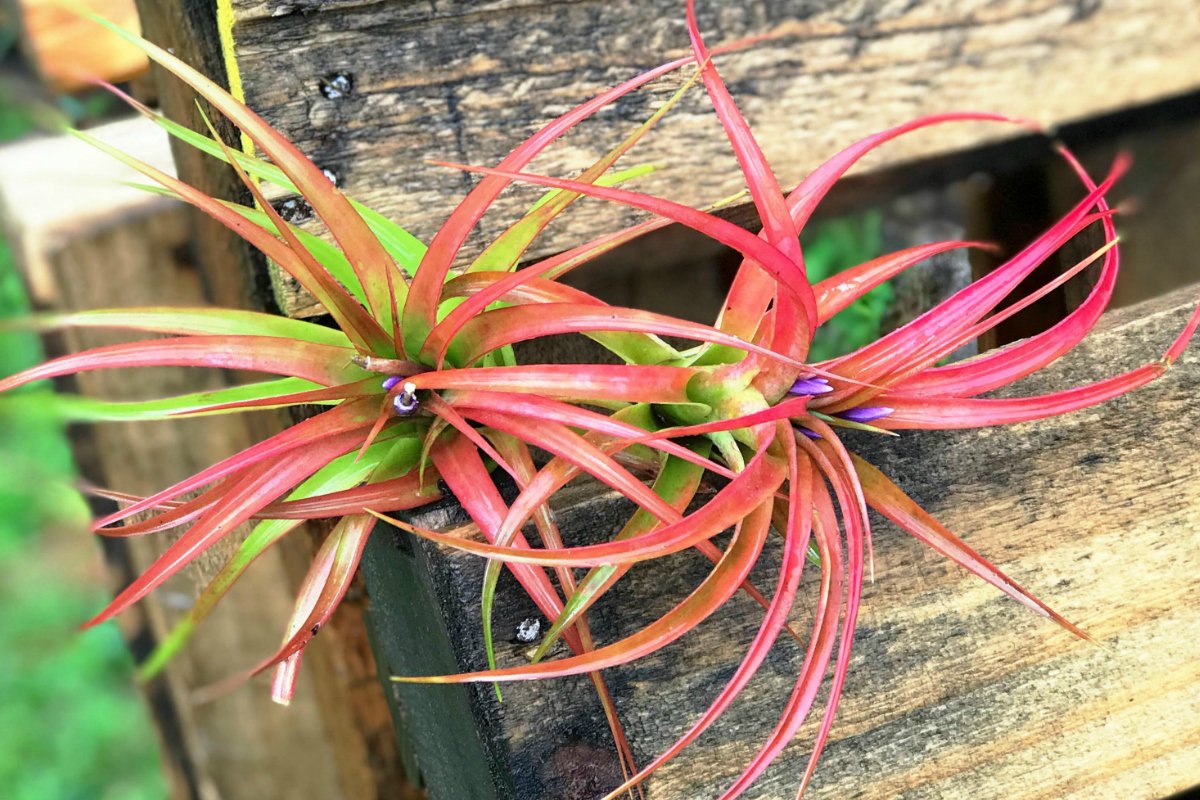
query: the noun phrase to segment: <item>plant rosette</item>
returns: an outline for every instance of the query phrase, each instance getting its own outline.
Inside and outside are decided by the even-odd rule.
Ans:
[[[599,694],[627,780],[607,796],[624,795],[709,728],[753,677],[786,624],[807,560],[822,572],[815,616],[792,694],[760,748],[722,798],[740,795],[782,751],[814,708],[822,678],[832,669],[832,682],[799,791],[809,782],[833,722],[848,669],[864,576],[872,564],[868,507],[1034,612],[1087,637],[946,529],[838,438],[846,428],[888,435],[910,428],[961,428],[1034,420],[1094,405],[1153,381],[1179,357],[1200,321],[1199,310],[1161,357],[1123,375],[1054,394],[1005,400],[979,396],[1031,374],[1073,349],[1096,323],[1111,297],[1118,271],[1117,236],[1106,194],[1128,165],[1124,157],[1097,183],[1064,148],[1058,148],[1081,182],[1081,199],[1066,215],[1000,267],[908,324],[845,356],[812,364],[806,359],[814,331],[861,295],[935,253],[987,244],[950,240],[890,253],[810,285],[798,236],[827,192],[860,158],[894,138],[935,125],[982,120],[1037,129],[1035,124],[987,112],[925,116],[853,143],[785,193],[713,63],[689,2],[686,15],[692,54],[631,78],[546,124],[492,168],[453,164],[480,177],[426,246],[398,226],[344,196],[318,167],[249,109],[168,52],[103,22],[186,83],[240,129],[266,157],[233,151],[215,136],[192,132],[130,101],[174,136],[233,166],[257,202],[253,207],[215,199],[81,132],[74,132],[156,182],[146,189],[182,199],[220,221],[267,255],[324,305],[333,326],[244,311],[165,308],[119,309],[33,316],[20,324],[39,329],[97,325],[169,336],[65,355],[0,382],[0,390],[86,370],[171,365],[245,369],[275,378],[218,390],[128,404],[61,395],[52,402],[68,420],[165,419],[318,403],[327,410],[147,498],[103,491],[123,506],[94,524],[102,536],[129,536],[184,529],[163,555],[87,624],[105,622],[142,598],[245,521],[256,525],[181,622],[139,669],[145,678],[159,671],[256,557],[307,519],[337,519],[305,578],[281,647],[229,681],[274,669],[273,697],[289,701],[304,650],[343,598],[377,517],[424,538],[486,557],[482,612],[487,658],[494,667],[490,617],[498,573],[507,568],[551,623],[528,664],[459,675],[394,677],[407,682],[505,682],[587,673]],[[762,624],[725,687],[684,736],[648,764],[636,765],[601,671],[656,651],[688,633],[740,591],[764,607]],[[694,228],[744,256],[718,320],[711,327],[603,302],[557,280],[621,244],[671,223]],[[695,82],[703,84],[737,158],[763,229],[755,235],[711,213],[625,188],[646,168],[612,169]],[[610,644],[593,642],[586,611],[635,564],[694,547],[714,564],[702,583],[660,619]],[[527,164],[575,125],[633,91],[678,69],[693,73],[680,90],[596,163],[571,179],[529,174]],[[1078,308],[1045,332],[967,360],[938,367],[941,359],[1095,262],[1099,279]],[[563,486],[580,477],[598,480],[637,506],[611,541],[572,546],[556,527],[548,503]],[[585,196],[644,210],[649,220],[523,267],[520,260],[535,237],[571,204]],[[499,194],[514,181],[545,187],[547,194],[463,269],[453,269],[469,233]],[[563,333],[589,336],[621,359],[619,364],[517,364],[511,345]],[[1102,227],[1106,244],[1051,283],[997,311],[1044,259],[1092,224]],[[481,541],[441,534],[386,516],[436,501],[448,490],[483,533]],[[261,194],[260,180],[301,194],[333,236],[328,243],[284,221]],[[773,531],[783,539],[782,561],[772,593],[763,593],[747,579]],[[492,478],[498,471],[509,474],[520,492],[506,503]],[[572,654],[541,660],[560,639]],[[692,507],[703,482],[720,488]],[[731,528],[733,535],[723,550],[712,539]],[[697,342],[682,351],[662,337]],[[522,533],[533,522],[538,547]]]

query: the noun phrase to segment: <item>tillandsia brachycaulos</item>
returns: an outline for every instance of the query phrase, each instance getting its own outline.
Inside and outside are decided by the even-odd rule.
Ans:
[[[832,661],[832,684],[798,792],[804,792],[830,730],[848,669],[863,581],[872,559],[868,507],[1041,616],[1086,636],[925,513],[880,471],[846,449],[837,432],[972,427],[1039,419],[1100,403],[1155,380],[1178,358],[1200,321],[1198,310],[1162,357],[1120,376],[1055,394],[1011,399],[979,398],[1051,363],[1083,340],[1109,302],[1119,270],[1113,212],[1104,196],[1128,165],[1122,157],[1099,183],[1063,148],[1059,149],[1081,182],[1081,199],[1064,217],[994,271],[903,327],[848,355],[816,364],[806,360],[814,330],[865,292],[936,253],[985,244],[951,240],[884,255],[812,286],[807,279],[798,235],[832,186],[862,157],[899,135],[964,120],[1037,127],[996,113],[955,113],[924,117],[860,140],[825,162],[789,192],[782,189],[715,66],[688,0],[689,55],[631,78],[545,124],[494,167],[449,165],[480,176],[426,247],[392,222],[346,198],[318,167],[244,105],[174,56],[126,32],[116,31],[193,88],[251,140],[264,157],[231,150],[216,136],[192,132],[129,101],[180,139],[231,165],[255,198],[255,208],[217,200],[82,133],[76,133],[157,182],[157,189],[216,218],[258,248],[322,303],[334,326],[243,311],[169,308],[116,309],[36,316],[24,323],[40,329],[98,325],[170,336],[63,356],[0,382],[0,390],[86,370],[167,365],[237,368],[279,377],[230,388],[136,403],[65,397],[56,402],[70,420],[161,419],[318,403],[327,410],[147,498],[105,492],[124,505],[94,524],[103,536],[131,536],[183,528],[164,555],[87,624],[106,621],[138,601],[243,522],[258,522],[190,611],[140,670],[146,677],[158,672],[255,558],[306,519],[339,519],[311,565],[281,647],[237,678],[274,669],[273,696],[289,700],[305,648],[342,599],[378,516],[413,534],[489,558],[483,591],[483,631],[492,665],[491,605],[499,572],[506,567],[552,623],[527,665],[449,676],[396,676],[419,682],[500,682],[587,673],[603,705],[626,778],[608,797],[626,794],[715,723],[756,672],[787,623],[806,560],[822,575],[803,668],[775,726],[723,798],[740,795],[784,749],[811,711]],[[761,625],[729,681],[688,731],[649,764],[636,765],[602,673],[683,637],[741,590],[765,608]],[[604,302],[557,280],[623,243],[673,222],[700,231],[744,256],[719,317],[710,327]],[[702,84],[733,149],[763,229],[754,234],[712,214],[620,186],[639,171],[611,170],[695,82]],[[714,564],[704,581],[660,619],[616,642],[596,643],[586,611],[635,564],[694,547]],[[675,70],[691,75],[678,92],[594,165],[568,180],[526,173],[527,164],[580,121]],[[1030,338],[942,367],[943,357],[1098,261],[1100,277],[1083,302],[1058,324]],[[611,542],[574,546],[561,535],[547,504],[563,486],[585,476],[608,485],[637,507]],[[643,210],[651,218],[518,269],[533,239],[573,202],[586,196]],[[475,223],[513,181],[543,186],[549,193],[462,269],[453,268]],[[588,335],[620,358],[621,364],[517,364],[511,345],[559,333]],[[1093,224],[1102,227],[1106,244],[1053,282],[997,311],[1041,262]],[[439,499],[450,491],[480,529],[481,540],[446,535],[385,516]],[[300,193],[329,229],[331,244],[285,222],[263,197],[259,181]],[[782,562],[773,592],[762,593],[747,578],[773,532],[783,539]],[[508,504],[491,476],[510,474],[520,493]],[[572,655],[541,660],[560,639]],[[660,337],[685,338],[699,343],[682,351]],[[705,481],[720,487],[694,506]],[[712,540],[730,528],[734,533],[723,550]]]

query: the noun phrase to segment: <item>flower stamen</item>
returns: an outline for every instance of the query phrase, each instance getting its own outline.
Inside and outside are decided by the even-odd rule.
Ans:
[[[393,406],[397,414],[401,416],[408,416],[415,412],[419,406],[419,401],[416,395],[416,386],[413,382],[409,381],[404,383],[402,391],[393,398]],[[400,379],[396,376],[396,380],[391,383],[393,387]],[[390,378],[383,383],[393,380]]]

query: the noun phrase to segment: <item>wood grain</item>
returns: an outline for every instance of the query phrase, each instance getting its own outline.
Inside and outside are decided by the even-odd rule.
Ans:
[[[1200,565],[1200,417],[1194,399],[1200,387],[1200,355],[1193,349],[1161,381],[1101,407],[1047,421],[979,431],[907,432],[898,440],[859,439],[849,442],[975,548],[1099,640],[1088,645],[1032,614],[883,522],[875,532],[877,582],[867,587],[848,681],[832,737],[807,798],[1057,800],[1061,798],[1151,800],[1191,787],[1200,777],[1200,594],[1194,577]],[[573,678],[505,686],[505,703],[497,704],[487,685],[447,693],[472,704],[485,744],[455,754],[455,768],[493,778],[486,791],[447,794],[431,782],[430,797],[593,798],[613,783],[615,766],[605,724],[586,680]],[[652,657],[605,673],[639,758],[645,763],[686,729],[728,678],[761,617],[758,607],[738,597],[694,632]],[[795,642],[780,640],[748,690],[716,727],[647,783],[651,800],[696,800],[719,795],[769,732],[803,658]],[[1185,291],[1115,313],[1070,357],[1020,386],[1022,395],[1046,392],[1102,378],[1158,357],[1200,298],[1200,286]],[[478,610],[481,564],[470,556],[418,544],[395,533],[373,539],[364,568],[373,597],[389,591],[380,564],[416,559],[426,562],[443,623],[461,669],[482,667]],[[598,641],[608,642],[664,612],[704,577],[706,562],[683,554],[632,570],[620,602],[602,602],[592,617]],[[563,530],[584,541],[604,537],[620,518],[617,500],[585,489],[558,509]],[[810,724],[746,797],[786,798],[795,791],[815,728]],[[497,604],[496,638],[509,642],[519,620],[537,613],[512,582],[504,580]],[[423,511],[422,522],[450,529],[466,524],[460,509],[445,506]],[[428,671],[431,665],[384,652],[383,667],[404,675]],[[808,574],[793,622],[804,631],[816,586]],[[754,575],[761,586],[771,586],[775,552],[767,552]],[[393,625],[430,624],[428,608],[415,621],[389,620],[375,635],[386,640]],[[502,663],[521,663],[523,645],[503,644]],[[428,686],[394,689],[403,709],[404,695]]]
[[[348,193],[396,219],[426,240],[472,182],[464,175],[427,166],[426,158],[492,164],[539,125],[604,88],[688,50],[680,0],[516,0],[409,2],[378,0],[232,0],[234,51],[248,103],[338,177]],[[791,182],[856,138],[926,113],[964,109],[1003,111],[1053,125],[1196,89],[1200,83],[1200,6],[1190,0],[974,0],[958,3],[929,0],[873,2],[792,0],[758,0],[735,3],[700,2],[702,28],[713,43],[766,32],[775,38],[717,61],[783,182]],[[695,89],[628,161],[666,165],[661,173],[639,181],[637,187],[699,205],[741,189],[739,173],[703,92]],[[535,169],[558,174],[577,170],[593,161],[667,97],[681,76],[630,97],[582,126],[536,162]],[[993,124],[945,126],[894,142],[865,165],[875,169],[1015,135],[1020,129]],[[596,203],[582,203],[546,233],[530,255],[557,252],[590,234],[631,220],[630,214]],[[524,187],[507,193],[477,229],[473,248],[497,235],[538,193]],[[334,100],[323,95],[320,82],[340,72],[352,78],[352,89]],[[288,290],[280,303],[291,314],[315,313],[312,302]]]

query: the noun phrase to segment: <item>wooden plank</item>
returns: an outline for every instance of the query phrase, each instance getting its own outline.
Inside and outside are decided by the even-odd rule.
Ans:
[[[132,178],[131,172],[114,159],[100,157],[81,143],[64,151],[62,137],[31,140],[3,148],[3,183],[0,187],[0,214],[11,234],[10,241],[35,304],[46,305],[56,302],[60,289],[54,271],[54,257],[72,240],[90,237],[98,231],[120,226],[121,222],[161,211],[170,205],[167,201],[150,202],[146,193],[119,183]],[[126,121],[106,125],[95,133],[105,141],[123,146],[160,170],[173,171],[171,156],[159,131],[142,123]]]
[[[312,550],[312,537],[300,531],[263,556],[198,632],[196,640],[147,691],[160,726],[175,797],[207,800],[272,797],[281,792],[300,799],[399,797],[402,786],[386,707],[360,621],[362,604],[351,599],[310,652],[295,701],[288,710],[269,701],[269,676],[257,679],[216,702],[200,702],[195,691],[218,682],[276,649]],[[18,259],[36,282],[39,304],[59,308],[206,304],[215,287],[229,290],[237,274],[214,275],[197,265],[190,214],[175,203],[115,184],[138,176],[112,168],[113,160],[69,137],[52,137],[0,149],[0,208]],[[269,413],[188,421],[101,425],[77,435],[77,452],[85,477],[97,484],[143,494],[153,493],[287,425],[284,415]],[[125,632],[137,657],[144,657],[195,599],[247,531],[242,529],[200,558],[196,569],[187,570],[125,617]],[[81,374],[76,382],[82,392],[120,400],[164,396],[226,385],[228,377],[216,371],[163,369],[130,373],[99,371]],[[96,128],[96,136],[169,170],[170,154],[163,132],[143,119]],[[165,549],[171,537],[151,536],[108,550],[124,567],[113,583],[124,585]],[[112,334],[88,331],[66,337],[71,350],[125,340]]]
[[[190,217],[197,260],[209,278],[210,301],[222,306],[260,310],[272,304],[262,258],[235,234],[205,215],[195,212]],[[218,37],[214,6],[203,0],[136,0],[144,36],[169,49],[221,86],[229,86],[217,43]],[[182,143],[171,141],[171,150],[179,177],[203,192],[221,199],[249,202],[250,196],[234,173],[209,157]],[[206,130],[194,92],[155,65],[152,69],[162,112],[172,119],[196,130]],[[231,125],[208,109],[208,115],[228,142],[237,142],[237,136]]]
[[[417,3],[370,0],[225,0],[236,63],[247,102],[321,164],[335,171],[346,191],[427,238],[471,182],[463,175],[423,165],[429,157],[492,164],[536,126],[601,89],[687,50],[679,0],[543,0]],[[996,110],[1058,124],[1200,87],[1200,7],[1191,0],[1114,0],[1105,3],[1038,0],[879,3],[758,0],[734,4],[700,3],[701,21],[713,42],[766,32],[778,38],[718,61],[782,180],[791,182],[855,138],[925,113],[970,108]],[[668,165],[661,174],[639,181],[639,187],[698,205],[738,191],[742,181],[702,91],[696,90],[630,160]],[[602,114],[534,164],[537,170],[559,173],[579,169],[603,153],[634,122],[642,120],[679,82],[670,79]],[[952,125],[898,141],[868,163],[877,168],[1014,135],[1015,129],[995,125]],[[533,254],[552,253],[630,217],[601,204],[583,203],[539,241]],[[537,194],[533,190],[510,191],[481,225],[475,246],[497,233]],[[281,305],[290,313],[314,313],[314,306],[294,293],[284,293]],[[336,93],[322,89],[339,74],[345,85]]]
[[[1200,517],[1200,413],[1194,400],[1200,388],[1200,353],[1193,348],[1161,381],[1103,406],[1052,420],[978,431],[907,432],[899,439],[854,438],[850,446],[879,465],[923,505],[1018,581],[1097,637],[1098,646],[1076,640],[884,523],[876,526],[876,583],[867,586],[850,674],[837,723],[808,798],[1058,800],[1065,798],[1152,800],[1195,785],[1200,755]],[[586,679],[506,685],[503,705],[482,685],[459,691],[472,706],[485,740],[426,770],[453,768],[493,782],[474,794],[430,785],[430,798],[525,797],[592,798],[615,782],[618,772],[605,725]],[[760,619],[761,609],[739,597],[695,631],[655,656],[605,673],[641,763],[681,735],[727,679]],[[803,656],[794,642],[781,640],[748,690],[717,727],[649,782],[649,796],[663,800],[715,797],[731,782],[774,723]],[[440,606],[411,620],[383,619],[374,637],[382,643],[440,619],[462,669],[483,667],[478,611],[481,562],[470,556],[421,544],[393,532],[373,538],[363,565],[374,602],[387,603],[397,562],[426,561]],[[1021,387],[1022,394],[1048,392],[1104,377],[1155,358],[1182,326],[1200,291],[1196,287],[1112,314],[1077,352]],[[622,601],[602,603],[592,617],[598,642],[607,642],[664,612],[703,577],[707,563],[687,553],[632,570]],[[604,537],[619,518],[611,496],[585,491],[558,510],[563,530],[583,539]],[[811,722],[747,798],[791,797],[802,771],[815,726]],[[510,642],[517,623],[537,614],[513,582],[504,580],[495,609],[497,641]],[[439,667],[385,644],[379,650],[383,671],[411,674]],[[434,508],[420,522],[452,529],[466,522],[459,510]],[[804,631],[816,586],[808,574],[793,622]],[[509,642],[500,647],[501,663],[521,663],[524,646]],[[776,552],[767,553],[754,576],[769,587]],[[402,716],[412,691],[394,686]]]

